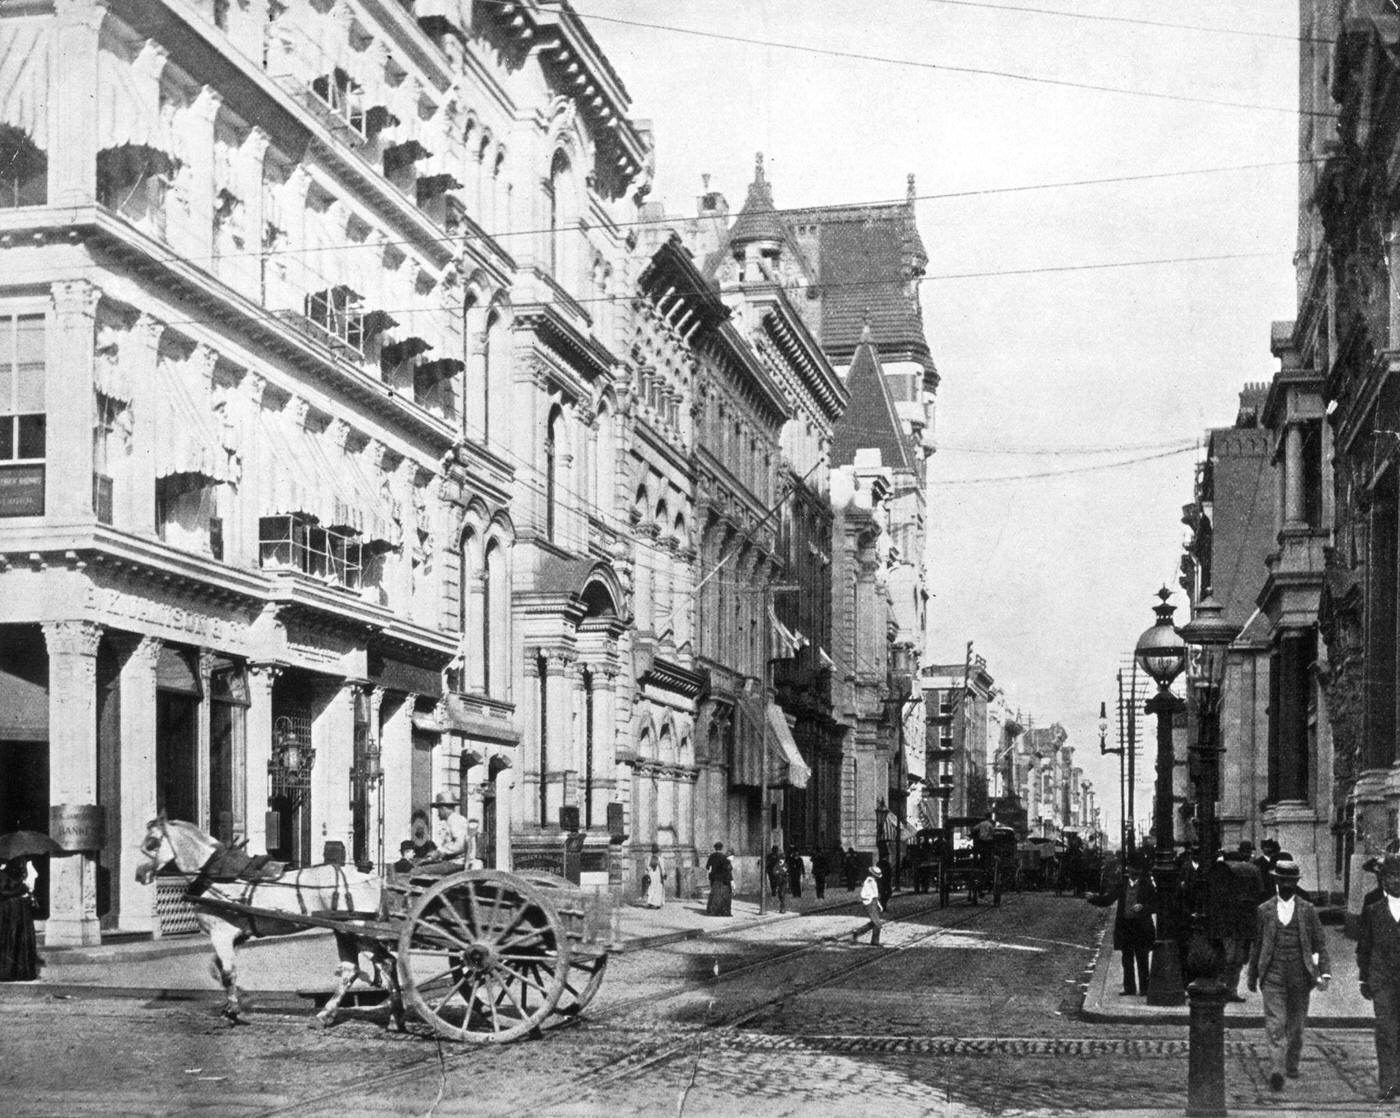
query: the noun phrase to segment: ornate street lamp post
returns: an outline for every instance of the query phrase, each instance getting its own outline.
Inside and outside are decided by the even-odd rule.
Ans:
[[[1224,1090],[1224,1004],[1228,994],[1220,976],[1224,961],[1209,934],[1206,909],[1219,841],[1215,809],[1219,793],[1219,759],[1222,752],[1219,717],[1228,648],[1241,628],[1223,617],[1223,610],[1208,591],[1194,607],[1192,619],[1179,632],[1191,651],[1187,683],[1196,707],[1196,740],[1192,747],[1199,771],[1200,862],[1203,881],[1193,892],[1192,947],[1187,962],[1194,977],[1187,989],[1190,1002],[1190,1040],[1187,1114],[1196,1118],[1215,1118],[1226,1114]]]
[[[1185,1003],[1178,944],[1179,904],[1174,846],[1173,747],[1173,720],[1184,704],[1170,692],[1170,685],[1185,667],[1185,646],[1171,622],[1176,608],[1169,603],[1170,593],[1164,586],[1158,595],[1161,603],[1155,607],[1156,623],[1139,637],[1135,652],[1137,662],[1158,684],[1157,693],[1146,704],[1145,711],[1157,717],[1157,756],[1154,812],[1155,816],[1156,852],[1152,875],[1158,898],[1158,915],[1147,1000],[1151,1006],[1177,1006]]]

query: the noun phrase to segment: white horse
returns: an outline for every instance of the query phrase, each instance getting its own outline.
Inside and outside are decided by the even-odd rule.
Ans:
[[[238,986],[236,947],[251,937],[286,935],[306,930],[308,925],[293,919],[285,921],[224,906],[232,905],[287,914],[361,913],[371,917],[380,909],[383,882],[379,877],[327,863],[286,872],[270,880],[217,881],[211,871],[228,849],[223,844],[187,821],[167,820],[163,815],[150,822],[140,849],[146,860],[136,869],[136,879],[149,885],[159,870],[173,863],[200,895],[216,902],[212,907],[197,906],[197,923],[209,937],[215,953],[213,967],[227,994],[222,1016],[235,1024],[245,1010],[244,993]],[[366,947],[375,973],[369,978],[359,967],[360,944],[368,942],[338,931],[335,935],[340,962],[335,971],[336,990],[312,1023],[323,1027],[333,1023],[343,998],[358,977],[382,987],[387,979],[390,997],[391,1026],[402,1030],[403,1010],[397,971],[390,952],[381,945]]]

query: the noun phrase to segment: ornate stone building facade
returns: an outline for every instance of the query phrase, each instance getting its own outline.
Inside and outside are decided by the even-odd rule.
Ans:
[[[103,845],[52,865],[46,896],[48,942],[93,942],[103,928],[158,932],[174,918],[161,888],[133,884],[130,859],[142,825],[159,808],[298,863],[338,854],[371,865],[409,831],[409,813],[445,789],[463,794],[484,863],[511,865],[514,847],[558,840],[557,807],[578,806],[593,847],[608,847],[608,805],[628,796],[613,751],[616,724],[630,725],[628,504],[609,491],[623,440],[615,429],[626,319],[613,296],[628,274],[618,221],[645,180],[648,142],[626,118],[626,92],[574,14],[561,4],[434,5],[431,12],[389,3],[210,5],[199,21],[151,6],[61,2],[0,16],[4,366],[0,468],[0,745],[2,825],[47,828],[49,807],[103,810]]]

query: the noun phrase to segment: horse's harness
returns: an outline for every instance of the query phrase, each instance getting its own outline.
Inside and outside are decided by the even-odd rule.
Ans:
[[[300,914],[306,915],[312,911],[307,903],[301,879],[303,869],[297,869],[293,881],[286,881],[286,863],[273,862],[266,856],[250,856],[240,851],[234,851],[216,840],[216,849],[193,876],[172,856],[176,868],[186,880],[185,899],[195,900],[212,890],[218,900],[251,907],[256,890],[265,887],[293,888]],[[351,911],[353,900],[348,876],[342,866],[327,863],[335,868],[335,878],[331,898],[330,912],[340,911],[343,891],[346,912]],[[174,853],[177,849],[164,819],[159,819],[157,824],[163,837]],[[241,892],[235,897],[219,887],[241,883]],[[158,849],[148,850],[153,856]]]

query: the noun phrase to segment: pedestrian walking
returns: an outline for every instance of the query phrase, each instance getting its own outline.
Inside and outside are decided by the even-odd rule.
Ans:
[[[732,888],[733,874],[732,863],[724,851],[724,843],[716,842],[707,861],[706,866],[710,889],[706,910],[707,915],[728,917],[732,915]]]
[[[801,856],[798,852],[794,851],[788,855],[787,864],[788,882],[792,896],[798,899],[801,895],[801,885],[805,872],[805,867]]]
[[[31,981],[39,977],[39,962],[34,922],[35,918],[34,900],[27,884],[26,859],[21,856],[0,865],[0,982]]]
[[[1386,1101],[1400,1100],[1400,854],[1386,853],[1376,869],[1383,895],[1364,909],[1360,923],[1357,953],[1361,997],[1371,1001],[1375,1018],[1374,1032],[1378,1066],[1379,1100]]]
[[[765,868],[771,894],[777,899],[779,912],[786,912],[785,906],[788,881],[787,865],[786,860],[776,844],[771,849],[765,861]]]
[[[1129,862],[1122,877],[1111,891],[1088,897],[1089,902],[1099,907],[1115,906],[1112,947],[1121,954],[1122,992],[1124,996],[1146,995],[1148,989],[1150,954],[1155,941],[1154,916],[1158,905],[1155,890],[1140,858],[1134,857]]]
[[[880,900],[880,881],[882,874],[879,866],[870,866],[861,889],[860,900],[869,917],[871,929],[871,946],[880,946],[881,931],[884,921],[883,916],[884,908]],[[858,928],[853,934],[853,940],[858,942],[858,937],[863,928]]]
[[[813,853],[811,869],[815,895],[818,900],[824,899],[827,877],[830,871],[830,864],[828,856],[823,848],[819,848]]]
[[[649,908],[659,909],[663,907],[665,902],[665,872],[657,853],[653,852],[644,875],[645,893],[645,905]]]
[[[1285,1077],[1297,1079],[1305,1025],[1312,989],[1325,990],[1330,980],[1330,964],[1323,929],[1315,907],[1297,893],[1301,870],[1295,861],[1281,859],[1273,865],[1272,876],[1276,895],[1262,903],[1257,910],[1256,931],[1249,964],[1247,984],[1250,991],[1262,990],[1266,1034],[1270,1049],[1270,1089],[1282,1091]]]

